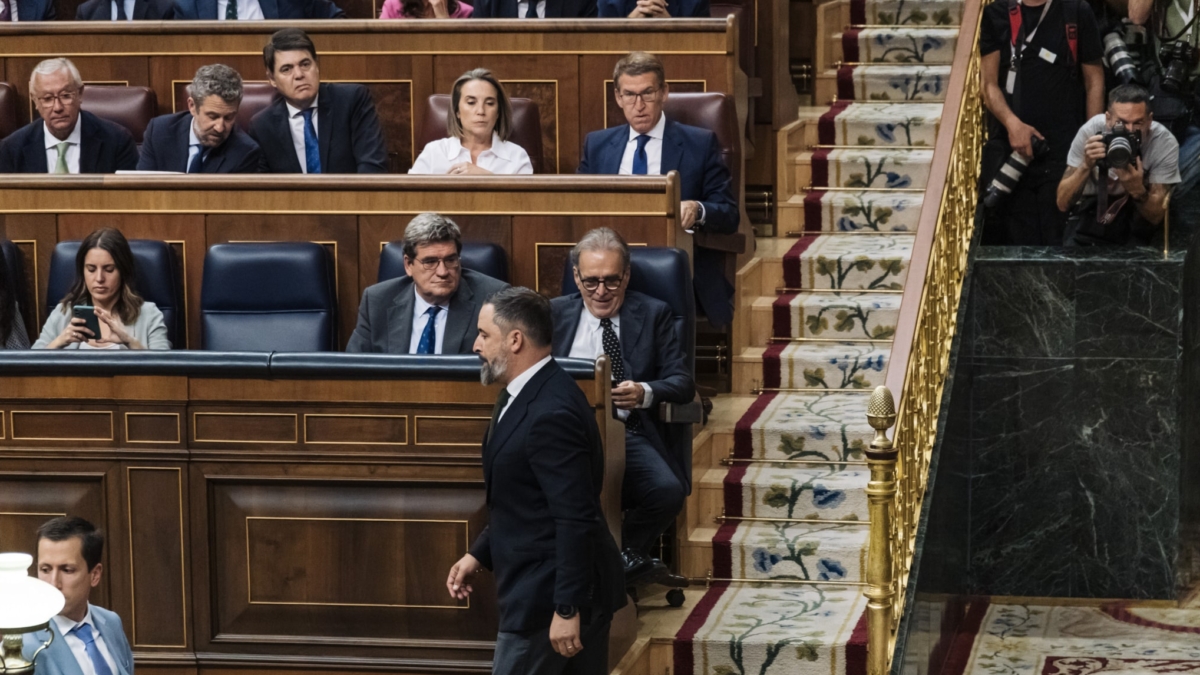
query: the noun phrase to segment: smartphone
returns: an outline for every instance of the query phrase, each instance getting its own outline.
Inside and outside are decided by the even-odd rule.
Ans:
[[[94,306],[84,305],[75,305],[73,308],[73,317],[83,319],[86,321],[85,327],[92,331],[95,336],[89,339],[101,340],[101,333],[99,324],[99,320],[94,311]]]

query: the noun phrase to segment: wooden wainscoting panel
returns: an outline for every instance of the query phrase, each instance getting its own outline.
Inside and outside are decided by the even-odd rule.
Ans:
[[[409,419],[407,415],[397,414],[344,412],[346,413],[303,413],[303,440],[306,445],[349,445],[404,446],[409,445]]]
[[[422,414],[414,415],[414,444],[418,446],[457,446],[473,448],[481,451],[481,443],[490,421],[490,417],[486,415],[471,416],[451,413],[452,414]]]
[[[37,408],[17,409],[10,412],[11,428],[11,440],[16,441],[59,442],[89,442],[110,444],[115,443],[115,416],[112,410],[73,410],[55,409],[49,405]]]
[[[192,442],[204,444],[260,444],[295,445],[299,443],[299,414],[290,412],[252,412],[200,409],[191,411]]]
[[[183,471],[181,467],[159,466],[128,466],[126,472],[130,568],[132,604],[131,643],[133,648],[187,648],[188,605],[186,596],[187,580],[184,549],[186,537],[184,504]]]
[[[183,432],[185,413],[183,409],[171,412],[157,411],[122,411],[125,443],[134,444],[150,444],[170,446],[182,446],[186,439]]]

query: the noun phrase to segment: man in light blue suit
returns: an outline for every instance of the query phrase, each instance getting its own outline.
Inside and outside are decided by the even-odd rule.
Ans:
[[[46,522],[38,530],[37,570],[39,579],[53,585],[63,593],[66,601],[62,612],[50,621],[49,630],[26,635],[24,645],[25,658],[30,658],[53,632],[53,643],[35,660],[35,675],[133,675],[134,665],[130,646],[123,631],[121,620],[114,612],[89,604],[90,591],[99,584],[102,573],[103,534],[88,521],[78,517],[59,517]]]

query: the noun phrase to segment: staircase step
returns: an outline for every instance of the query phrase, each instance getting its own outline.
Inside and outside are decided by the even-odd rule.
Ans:
[[[924,195],[920,193],[871,191],[835,191],[813,190],[802,195],[793,196],[786,204],[780,204],[782,210],[800,209],[804,232],[915,232],[919,223],[920,213]]]
[[[796,158],[796,163],[807,167],[797,167],[793,193],[826,187],[876,189],[897,189],[924,188],[927,183],[933,156],[933,149],[900,150],[896,149],[849,149],[824,149],[809,153],[800,153]]]
[[[901,290],[906,279],[914,238],[906,234],[881,234],[872,236],[856,237],[841,235],[808,235],[800,238],[783,257],[783,286],[790,289],[873,290]]]
[[[958,28],[900,27],[850,29],[841,33],[842,61],[849,64],[864,63],[897,63],[931,65],[936,64],[952,64],[959,32]]]
[[[828,71],[819,77],[834,81],[834,94],[837,98],[859,101],[944,101],[946,88],[948,84],[951,65],[903,65],[867,64],[856,66],[843,66],[835,71]],[[817,101],[826,101],[828,94],[823,91],[818,93]]]
[[[781,295],[772,304],[773,325],[772,338],[814,338],[844,340],[887,340],[891,338],[898,322],[902,294],[842,291],[789,293]]]
[[[743,464],[734,467],[718,477],[715,471],[707,472],[701,487],[712,487],[711,483],[717,480],[725,493],[725,515],[731,517],[774,518],[818,520],[869,520],[866,490],[869,479],[869,472],[866,467],[856,465],[846,466],[827,465],[811,466],[756,464],[750,465]]]
[[[907,26],[952,26],[961,24],[963,5],[962,0],[921,0],[917,2],[910,0],[850,0],[851,23],[855,24]]]
[[[803,460],[838,463],[850,461],[865,461],[864,451],[873,437],[873,431],[866,420],[867,393],[832,392],[770,393],[760,396],[737,423],[734,434],[733,455],[738,458]]]
[[[890,344],[867,343],[816,343],[778,342],[770,345],[758,356],[762,366],[760,381],[763,387],[791,389],[804,388],[822,388],[834,390],[871,390],[884,383],[887,366],[890,362]]]
[[[742,522],[724,525],[713,539],[713,575],[718,578],[755,579],[787,579],[853,582],[863,580],[869,528],[863,525],[795,523]]]
[[[819,124],[819,142],[823,145],[845,145],[882,147],[891,146],[934,146],[943,106],[939,103],[909,103],[839,102],[821,117]]]
[[[675,638],[674,675],[723,675],[738,673],[805,675],[856,674],[866,670],[866,598],[859,586],[804,585],[784,588],[762,584],[718,584],[714,585],[700,601]]]

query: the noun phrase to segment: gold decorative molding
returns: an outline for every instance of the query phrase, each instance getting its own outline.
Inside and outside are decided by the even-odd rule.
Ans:
[[[10,415],[12,440],[39,441],[72,441],[111,442],[115,440],[114,434],[113,413],[109,411],[73,411],[11,410]],[[17,415],[52,415],[107,415],[109,428],[108,438],[99,437],[89,438],[65,437],[30,437],[17,435]]]
[[[227,412],[193,412],[192,437],[193,442],[214,443],[240,443],[263,444],[288,443],[299,444],[299,437],[297,428],[299,420],[298,413],[249,413]],[[293,436],[292,441],[280,440],[256,440],[201,438],[197,437],[198,427],[198,421],[199,417],[261,417],[292,418]]]
[[[131,466],[126,468],[127,525],[130,533],[134,532],[133,519],[131,477],[133,471],[172,471],[176,473],[179,498],[178,504],[180,535],[180,561],[182,605],[181,618],[184,640],[183,644],[157,644],[139,643],[137,635],[137,629],[134,564],[133,536],[129,537],[130,588],[132,647],[179,648],[187,648],[187,586],[185,541],[182,470],[176,467],[155,467]]]
[[[427,445],[469,447],[481,447],[482,437],[479,442],[469,443],[423,443],[420,439],[421,420],[476,420],[486,422],[490,422],[490,417],[470,416],[446,416],[424,415],[414,415],[414,445],[418,446]]]
[[[404,446],[408,445],[409,428],[407,415],[363,414],[351,414],[303,413],[304,443],[308,445],[366,445],[389,446]],[[398,419],[404,421],[404,440],[394,442],[380,441],[365,441],[347,440],[325,441],[313,441],[309,439],[309,432],[308,421],[310,417],[315,418],[361,418],[384,419]]]
[[[125,433],[124,437],[126,443],[145,443],[149,444],[160,443],[172,443],[177,444],[182,442],[181,431],[181,415],[177,413],[153,412],[126,412],[124,415],[124,429]],[[129,420],[131,416],[138,417],[147,417],[170,416],[175,417],[176,423],[176,437],[174,441],[147,440],[134,440],[130,438],[129,431]]]

